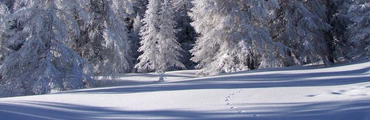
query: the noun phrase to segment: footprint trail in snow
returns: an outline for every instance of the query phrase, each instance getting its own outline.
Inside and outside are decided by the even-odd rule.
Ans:
[[[341,96],[346,97],[344,96],[359,97],[363,97],[370,96],[370,86],[366,85],[356,85],[358,86],[353,86],[348,88],[333,90],[331,90],[328,92],[323,93],[319,94],[315,94],[307,95],[307,97],[311,97],[326,96]]]
[[[235,106],[233,105],[232,98],[235,97],[237,96],[235,95],[241,94],[239,93],[243,92],[244,89],[240,89],[239,91],[232,93],[230,93],[227,97],[226,95],[225,103],[229,108],[229,109],[237,112],[238,113],[244,113],[245,111],[239,109]],[[255,116],[257,115],[252,115]]]

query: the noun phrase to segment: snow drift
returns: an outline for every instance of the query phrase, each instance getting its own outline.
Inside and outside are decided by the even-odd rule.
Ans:
[[[120,119],[249,119],[298,120],[370,120],[370,62],[365,61],[356,63],[337,65],[326,67],[317,66],[315,67],[295,67],[285,68],[265,69],[206,77],[199,77],[195,76],[196,71],[178,71],[165,73],[167,78],[164,83],[156,83],[152,81],[158,80],[158,75],[154,74],[133,74],[121,75],[118,80],[113,81],[99,80],[97,83],[104,87],[71,91],[44,95],[4,98],[0,98],[0,119]]]

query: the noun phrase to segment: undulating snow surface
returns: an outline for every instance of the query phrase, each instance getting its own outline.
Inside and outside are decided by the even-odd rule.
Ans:
[[[99,88],[88,89],[64,92],[44,95],[4,98],[0,98],[0,119],[104,119],[234,119],[263,120],[267,119],[278,120],[370,120],[370,61],[326,67],[296,67],[272,69],[266,69],[229,74],[207,77],[199,77],[195,75],[196,71],[178,71],[165,73],[167,77],[164,83],[153,82],[160,78],[155,74],[132,74],[122,75],[115,81],[108,81],[103,78],[99,78]]]

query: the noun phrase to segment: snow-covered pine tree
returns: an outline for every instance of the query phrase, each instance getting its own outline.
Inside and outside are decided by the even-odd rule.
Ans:
[[[163,72],[167,70],[185,69],[185,67],[181,61],[180,58],[182,57],[181,53],[183,50],[180,45],[177,39],[176,35],[177,31],[175,28],[176,23],[174,19],[174,10],[171,1],[173,0],[164,0],[161,7],[161,11],[159,12],[160,20],[159,27],[159,31],[157,37],[159,41],[158,42],[159,50],[160,54],[156,57],[160,57],[162,62],[159,66],[159,70]]]
[[[105,24],[106,26],[106,30],[103,37],[104,37],[107,42],[108,43],[112,44],[113,48],[113,55],[114,57],[112,61],[113,62],[111,67],[113,68],[112,74],[113,73],[120,73],[129,72],[133,69],[134,65],[135,58],[133,57],[136,53],[132,53],[132,46],[137,42],[129,39],[129,29],[127,23],[129,21],[126,21],[128,17],[133,16],[134,14],[133,4],[128,0],[112,0],[109,2],[111,7],[112,6]]]
[[[24,32],[20,32],[24,29],[18,24],[20,24],[17,19],[16,20],[8,21],[3,21],[2,26],[1,33],[1,42],[2,46],[1,51],[2,60],[3,60],[8,56],[14,52],[18,51],[21,46],[22,46],[25,39],[25,37],[27,37],[29,33]],[[11,12],[12,11],[16,11],[24,7],[25,8],[30,8],[31,6],[32,5],[27,6],[24,4],[31,1],[25,0],[15,0],[13,8],[11,8],[7,14],[9,15]],[[11,24],[14,25],[10,27],[15,28],[19,27],[17,28],[19,29],[13,29],[13,30],[9,32],[6,27],[8,27],[7,24]],[[18,33],[18,35],[10,37],[15,40],[6,40],[10,38],[9,34]],[[3,16],[3,20],[7,17],[8,16]],[[5,23],[8,22],[10,23]],[[25,34],[20,34],[23,33]],[[40,2],[39,0],[38,2]]]
[[[70,40],[65,43],[67,46],[68,47],[73,49],[76,50],[77,48],[81,43],[77,42],[80,40],[81,36],[84,32],[83,30],[86,28],[86,24],[89,20],[88,19],[88,13],[84,10],[83,5],[87,3],[87,1],[85,0],[78,0],[80,1],[72,0],[57,0],[56,2],[55,0],[56,6],[59,10],[63,10],[64,15],[60,17],[63,21],[67,21],[66,22],[67,27],[71,29],[72,30],[68,32],[68,36]]]
[[[64,42],[69,40],[68,35],[68,31],[75,31],[67,27],[65,18],[61,18],[65,15],[62,10],[58,10],[55,4],[56,0],[34,0],[26,2],[30,3],[22,7],[14,13],[6,17],[6,21],[2,25],[5,29],[1,36],[4,44],[3,48],[11,51],[4,61],[0,71],[1,76],[2,76],[0,85],[2,90],[7,91],[7,96],[42,94],[49,93],[54,90],[56,91],[83,88],[95,85],[89,74],[91,73],[88,66],[83,59],[72,50],[68,48],[64,45]]]
[[[348,15],[354,23],[350,25],[348,29],[348,33],[346,33],[349,37],[349,44],[353,46],[351,55],[352,59],[358,60],[356,59],[369,59],[370,57],[370,2],[367,0],[354,0],[348,11]]]
[[[185,68],[185,66],[181,63],[179,59],[181,56],[180,51],[182,50],[180,45],[177,41],[176,38],[175,22],[173,16],[174,11],[172,6],[170,0],[152,0],[154,1],[149,1],[148,8],[145,16],[143,20],[144,25],[141,30],[142,41],[140,42],[142,46],[139,49],[139,51],[144,53],[138,57],[139,62],[135,66],[139,72],[148,72],[150,71],[163,72],[169,69]]]
[[[303,65],[304,64],[324,62],[326,64],[330,64],[328,58],[329,50],[324,34],[331,29],[331,26],[324,21],[321,17],[325,17],[326,9],[316,5],[320,5],[320,1],[314,1],[309,3],[305,0],[281,0],[280,3],[280,8],[277,12],[277,17],[273,20],[271,29],[270,29],[272,37],[274,41],[280,42],[292,49],[292,57],[297,59],[299,61],[295,64]],[[310,11],[310,9],[315,9],[315,11]],[[321,10],[323,11],[316,11]]]
[[[143,25],[140,30],[140,35],[142,40],[140,42],[141,45],[138,51],[143,53],[138,57],[138,61],[139,61],[135,66],[138,72],[147,72],[155,70],[158,63],[155,63],[158,61],[155,61],[156,57],[156,53],[159,53],[159,51],[156,44],[157,39],[156,35],[159,31],[158,23],[160,22],[159,19],[159,13],[161,6],[161,4],[162,0],[152,0],[154,1],[149,1],[149,3],[146,10],[144,18],[142,20]]]
[[[330,13],[328,6],[329,8],[328,4],[333,1],[331,0],[308,0],[303,2],[306,2],[304,3],[308,10],[312,13],[320,18],[321,18],[322,22],[324,22],[330,25],[330,22],[329,17],[331,17],[329,11]],[[334,57],[334,42],[330,33],[331,28],[332,29],[331,25],[330,28],[322,33],[324,38],[325,43],[322,44],[327,46],[326,47],[323,52],[325,54],[325,58],[326,58],[328,62],[325,64],[330,64],[335,62]]]
[[[241,0],[237,1],[233,0],[195,0],[193,5],[195,5],[190,14],[194,21],[192,24],[197,32],[201,34],[197,40],[195,46],[191,51],[194,57],[191,59],[198,63],[197,68],[201,68],[200,74],[210,75],[253,69],[271,67],[280,67],[284,65],[285,58],[289,59],[287,55],[288,48],[281,44],[272,41],[266,26],[270,20],[270,13],[272,9],[278,7],[277,0],[263,1],[259,1]]]
[[[85,0],[86,4],[82,7],[87,10],[88,16],[88,22],[85,28],[81,30],[81,36],[76,43],[77,47],[73,47],[88,63],[92,65],[95,75],[111,75],[114,73],[120,73],[129,72],[133,66],[132,61],[132,56],[130,53],[131,48],[129,44],[127,28],[122,26],[126,26],[124,19],[124,10],[120,10],[128,7],[121,7],[124,5],[130,5],[118,0]]]

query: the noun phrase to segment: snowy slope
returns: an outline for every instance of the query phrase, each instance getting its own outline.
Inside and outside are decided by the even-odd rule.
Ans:
[[[331,66],[332,67],[296,67],[258,70],[206,77],[197,77],[194,71],[179,71],[166,73],[167,78],[165,83],[158,83],[152,82],[158,79],[157,74],[133,74],[121,75],[116,81],[107,81],[102,78],[99,81],[100,88],[87,89],[43,95],[6,98],[0,98],[0,119],[104,119],[213,119],[288,120],[370,120],[370,61],[357,63]]]

